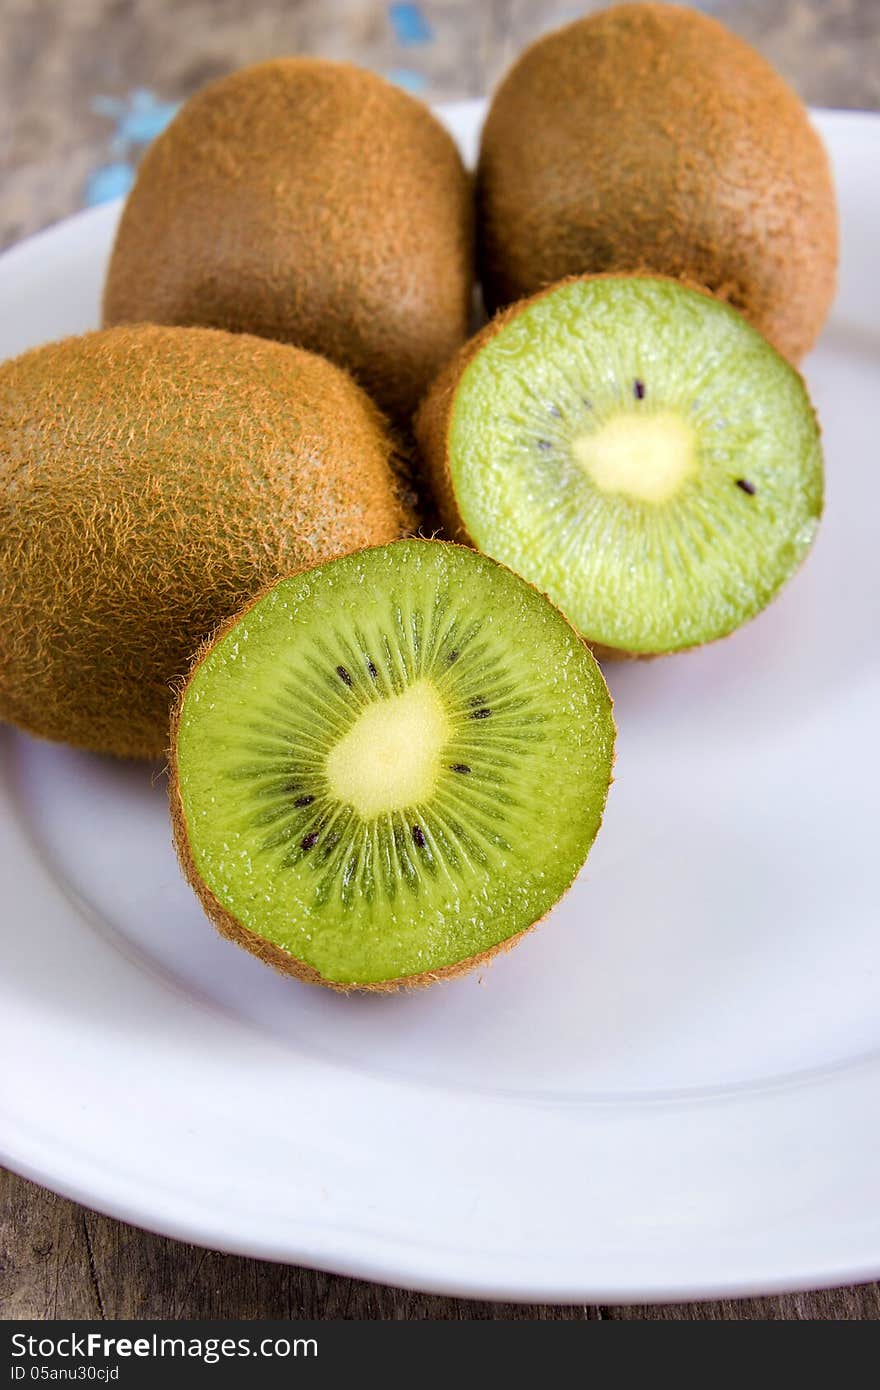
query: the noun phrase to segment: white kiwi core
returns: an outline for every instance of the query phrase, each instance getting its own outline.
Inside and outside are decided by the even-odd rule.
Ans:
[[[656,504],[666,501],[677,492],[684,480],[693,474],[697,465],[696,437],[693,428],[678,414],[667,410],[639,415],[628,413],[614,416],[596,432],[578,436],[571,442],[574,456],[596,486],[605,493],[620,493],[632,499]]]
[[[331,793],[341,802],[351,805],[362,818],[369,820],[389,812],[415,805],[431,796],[441,766],[440,755],[449,737],[451,726],[442,698],[432,681],[423,677],[404,691],[365,706],[345,735],[334,746],[327,756],[326,775]]]

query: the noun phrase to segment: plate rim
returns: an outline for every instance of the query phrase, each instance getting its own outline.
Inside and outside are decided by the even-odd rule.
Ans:
[[[302,1268],[339,1277],[355,1279],[430,1296],[502,1303],[572,1306],[582,1304],[606,1306],[648,1305],[773,1297],[880,1281],[880,1256],[858,1263],[848,1261],[810,1266],[790,1275],[756,1277],[734,1275],[727,1279],[702,1280],[674,1279],[661,1283],[630,1281],[622,1285],[581,1283],[575,1289],[570,1282],[546,1283],[527,1288],[518,1282],[505,1283],[503,1279],[471,1280],[463,1273],[424,1277],[390,1258],[345,1257],[345,1268],[326,1252],[304,1246],[298,1251],[282,1242],[225,1239],[220,1243],[198,1223],[166,1219],[159,1224],[146,1208],[96,1199],[74,1182],[52,1178],[37,1165],[12,1162],[0,1148],[0,1165],[19,1177],[98,1214],[152,1234],[227,1255]]]

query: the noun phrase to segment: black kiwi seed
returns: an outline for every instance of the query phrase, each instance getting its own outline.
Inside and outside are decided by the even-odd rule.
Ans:
[[[426,842],[424,833],[419,825],[413,825],[412,830],[412,838],[417,847],[422,848],[424,847]]]
[[[552,449],[552,442],[546,439],[539,439],[537,442],[539,448],[546,451]]]
[[[349,673],[345,667],[339,664],[336,668],[337,673],[344,683],[344,684],[350,688],[353,686],[353,681]]]
[[[448,654],[447,659],[449,663],[453,663],[458,659],[459,653],[457,650],[451,650]]]
[[[378,675],[377,669],[371,659],[367,661],[367,669],[371,679],[376,680]]]
[[[294,807],[305,807],[311,805],[315,799],[314,795],[304,795],[297,798],[294,802]]]
[[[467,765],[462,763],[458,763],[451,765],[451,770],[457,773],[464,774],[468,774],[471,772],[471,768]]]
[[[637,400],[644,400],[646,392],[645,384],[639,379],[634,380],[634,393]]]
[[[751,496],[755,495],[756,491],[755,485],[745,478],[736,478],[736,484],[742,491]]]
[[[473,711],[471,715],[471,719],[484,719],[490,717],[492,712],[490,708],[484,707]]]
[[[309,850],[317,843],[319,836],[317,831],[313,831],[306,835],[301,842],[301,849],[305,851]]]

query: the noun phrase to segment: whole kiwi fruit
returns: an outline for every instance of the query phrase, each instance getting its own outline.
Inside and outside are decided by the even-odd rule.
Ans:
[[[540,39],[525,51],[495,94],[483,133],[477,180],[479,252],[485,299],[492,310],[571,274],[642,269],[695,281],[736,306],[789,360],[797,361],[812,346],[824,323],[835,291],[838,240],[835,195],[826,151],[797,95],[757,52],[711,17],[676,5],[646,3],[617,6],[577,21]]]
[[[454,142],[426,106],[377,75],[346,64],[311,58],[288,58],[257,64],[211,83],[191,99],[146,154],[123,213],[106,281],[103,318],[108,325],[144,320],[175,325],[206,325],[278,339],[313,350],[348,368],[384,409],[400,419],[408,416],[438,369],[467,336],[473,275],[471,186]]]
[[[0,718],[42,737],[123,756],[158,757],[166,751],[174,680],[185,673],[197,645],[223,620],[267,584],[305,566],[399,537],[407,522],[391,466],[392,444],[381,416],[366,395],[342,370],[314,354],[247,335],[144,325],[96,332],[36,349],[0,365]]]

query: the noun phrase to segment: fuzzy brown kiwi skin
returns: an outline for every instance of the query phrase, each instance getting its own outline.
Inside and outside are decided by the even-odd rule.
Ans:
[[[609,272],[593,275],[569,276],[529,297],[500,310],[447,364],[421,403],[414,422],[415,435],[422,465],[445,533],[459,544],[479,549],[469,533],[459,510],[452,479],[449,452],[449,433],[457,388],[468,365],[497,333],[525,309],[568,284],[606,280],[647,279],[672,282],[713,301],[719,298],[701,285],[686,278],[659,275],[650,270],[639,269],[628,272]],[[676,649],[673,653],[647,653],[606,646],[581,635],[598,661],[638,660],[647,661],[695,649],[704,643]]]
[[[169,746],[167,758],[170,814],[175,848],[184,877],[198,897],[206,914],[220,934],[280,973],[308,984],[320,986],[341,994],[360,993],[389,994],[404,990],[422,989],[441,981],[454,979],[490,963],[496,956],[508,952],[540,924],[569,892],[583,865],[577,865],[569,883],[544,913],[526,928],[485,951],[438,969],[382,981],[363,983],[342,983],[327,979],[313,967],[243,926],[219,901],[200,875],[193,857],[180,787],[177,753],[179,729],[187,690],[202,662],[214,648],[274,586],[269,586],[238,613],[221,623],[211,637],[204,641],[195,655],[188,675],[179,685],[171,717]],[[607,790],[594,841],[601,829],[607,798]],[[451,541],[437,542],[415,537],[422,543],[456,545]],[[615,734],[613,704],[609,691],[609,709]],[[509,568],[500,562],[492,561],[504,570]],[[576,633],[583,646],[590,646]],[[616,736],[612,770],[616,753]]]
[[[378,75],[348,64],[312,57],[276,58],[222,77],[194,95],[146,154],[125,207],[110,264],[104,298],[104,323],[143,321],[211,326],[278,339],[320,353],[350,370],[386,413],[404,423],[440,366],[467,336],[473,277],[473,183],[449,134],[425,105]]]
[[[713,18],[676,5],[645,3],[613,6],[542,37],[522,54],[495,94],[483,132],[477,178],[479,260],[485,300],[490,311],[570,274],[631,269],[643,263],[659,274],[686,275],[730,302],[788,359],[797,363],[817,339],[835,293],[838,252],[837,210],[826,150],[797,95],[756,51]]]
[[[208,329],[143,325],[105,330],[45,346],[0,365],[0,585],[5,613],[0,629],[0,718],[34,735],[125,758],[161,758],[166,749],[173,680],[187,670],[192,651],[216,623],[269,583],[292,571],[403,535],[411,524],[394,471],[394,442],[375,405],[342,369],[311,353],[260,338]]]

